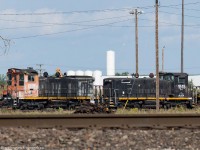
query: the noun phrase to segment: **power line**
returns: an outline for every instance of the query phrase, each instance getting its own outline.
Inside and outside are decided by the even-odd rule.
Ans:
[[[163,11],[159,11],[159,12],[163,13],[176,15],[181,16],[183,15],[181,14],[174,13]],[[196,16],[186,15],[183,16],[194,18],[200,18],[200,17]]]
[[[145,9],[154,8],[154,6],[150,5],[151,6],[134,7],[117,8],[113,9],[101,9],[91,10],[87,10],[71,11],[59,11],[49,12],[33,13],[0,13],[0,15],[3,15],[1,16],[5,15],[10,16],[15,15],[19,16],[20,15],[24,16],[22,15],[52,15],[56,14],[54,15],[61,14],[66,14],[81,13],[86,13],[101,12],[119,11],[129,11],[133,9],[134,8],[140,8]],[[164,5],[159,7],[168,7],[179,6],[182,4],[175,4],[173,5]],[[186,3],[185,5],[195,5],[200,3],[200,2],[194,2],[190,3]]]
[[[2,21],[9,21],[13,22],[28,23],[32,23],[41,24],[45,24],[47,25],[35,26],[29,26],[17,27],[5,28],[1,28],[0,30],[13,29],[19,29],[28,28],[43,27],[47,26],[62,25],[70,25],[85,26],[94,26],[92,25],[86,25],[76,24],[79,23],[83,23],[94,22],[99,21],[112,19],[116,19],[120,18],[129,17],[126,15],[122,16],[112,17],[97,19],[90,20],[80,21],[68,23],[58,23],[42,22],[34,22],[19,20],[12,20],[4,19],[0,19]],[[146,13],[144,14],[147,14],[148,12]],[[149,12],[150,13],[151,13],[153,12]]]
[[[28,26],[18,27],[4,28],[0,28],[0,30],[7,30],[22,29],[35,28],[40,27],[57,26],[55,25],[43,25],[39,26]],[[158,23],[164,24],[166,25],[159,25],[159,27],[179,27],[182,25],[180,24],[176,24],[164,22],[160,22]],[[118,25],[103,25],[109,27],[114,27],[127,28],[136,27],[133,25],[120,25],[122,26]],[[196,24],[198,25],[184,25],[185,27],[200,28],[200,25]],[[138,27],[148,28],[149,27],[156,27],[152,25],[139,25]],[[87,25],[75,24],[73,25],[80,26],[97,26],[95,25]],[[150,20],[153,21],[155,20]]]
[[[170,5],[164,5],[158,6],[162,8],[163,7],[169,7],[178,6],[182,6],[182,3],[178,4]],[[184,6],[189,5],[193,5],[200,4],[200,2],[192,2],[190,3],[185,3]]]
[[[118,11],[127,11],[133,8],[117,8],[115,9],[107,9],[91,10],[76,11],[72,11],[64,12],[65,11],[61,12],[50,12],[34,13],[1,13],[0,15],[12,15],[10,16],[15,15],[51,15],[62,14],[66,14],[81,13],[88,13],[99,12],[103,12]]]
[[[183,9],[187,10],[196,11],[200,11],[199,9],[186,8]],[[174,6],[170,6],[172,7],[168,7],[166,8],[178,9],[182,9],[182,8]]]
[[[47,24],[47,26],[54,25],[76,25],[76,23],[84,23],[93,22],[106,20],[113,19],[117,19],[119,18],[130,17],[126,15],[122,16],[112,17],[104,18],[89,20],[79,21],[68,23],[57,23],[53,22],[55,23],[47,22],[37,22],[39,21],[35,22],[30,21],[18,20],[14,20],[4,19],[0,19],[2,21],[9,21],[13,22],[26,23],[30,23],[43,24]],[[41,26],[29,26],[31,27],[27,26],[29,27],[15,27],[18,28],[24,28],[39,27],[43,27]],[[6,29],[16,29],[14,28],[4,28],[1,30]],[[151,12],[146,12],[145,14],[149,13],[153,13]]]
[[[38,23],[47,24],[47,26],[54,25],[72,25],[83,26],[87,26],[87,28],[82,28],[70,30],[58,32],[46,34],[40,34],[36,35],[28,36],[13,38],[13,39],[17,39],[28,38],[42,36],[57,34],[65,33],[68,32],[72,32],[81,30],[85,30],[98,27],[103,26],[120,27],[133,27],[131,26],[114,26],[111,24],[118,23],[118,22],[111,23],[99,25],[83,25],[77,24],[75,23],[80,23],[96,21],[104,20],[109,19],[124,17],[125,16],[121,16],[119,17],[105,18],[101,19],[97,19],[93,20],[83,21],[68,23],[53,23],[37,22],[28,22],[31,23]],[[11,28],[9,29],[23,28],[42,27],[43,26],[32,26],[28,27],[19,27]],[[0,20],[9,21],[22,22],[26,22],[27,24],[27,21],[12,20],[0,19]],[[174,24],[163,22],[158,22],[160,23],[171,24],[171,26],[181,26],[177,24]],[[200,25],[186,25],[184,26],[191,27],[197,27]],[[195,2],[197,3],[187,3],[190,4],[195,4],[200,3],[200,2]],[[154,27],[152,26],[139,26],[142,27]],[[166,12],[162,11],[160,12],[167,13],[169,14],[169,12]],[[174,5],[168,5],[168,7],[171,6],[176,6]],[[125,20],[122,21],[128,21],[129,19]],[[139,19],[142,20],[146,20],[144,19]],[[193,17],[195,16],[191,16],[189,17]],[[2,29],[0,29],[0,30],[4,30]],[[165,7],[167,7],[166,5]],[[173,12],[172,14],[174,14]],[[179,15],[178,13],[177,15]],[[198,18],[200,18],[199,16]],[[121,22],[120,20],[119,22]],[[6,29],[5,27],[4,29]],[[6,28],[8,29],[10,28]]]
[[[113,24],[126,21],[130,20],[132,19],[125,19],[127,20],[123,20],[115,22],[105,24],[93,26],[85,28],[76,29],[64,31],[51,33],[43,34],[34,35],[21,37],[11,38],[11,40],[23,39],[36,37],[43,36],[52,35],[65,33],[69,32],[73,32],[77,31],[86,30],[98,27],[107,26],[105,25]]]
[[[110,23],[106,24],[98,25],[84,25],[86,26],[90,26],[86,28],[84,28],[76,29],[64,31],[51,33],[43,34],[34,35],[21,37],[11,38],[11,40],[17,39],[21,39],[30,38],[42,36],[52,35],[65,33],[69,32],[73,32],[77,31],[86,30],[98,27],[106,26],[115,27],[135,27],[133,26],[112,26],[112,24],[113,24],[126,21],[130,20],[132,19],[126,19],[128,20],[124,20]],[[191,27],[196,27],[200,26],[200,25],[186,25],[184,26]],[[178,27],[182,25],[174,24],[169,25],[167,26],[178,26]],[[141,27],[156,27],[154,26],[138,26]],[[166,25],[164,26],[158,26],[161,27],[167,27]]]
[[[126,14],[125,16],[121,16],[113,17],[105,18],[90,20],[82,21],[67,23],[57,23],[41,22],[33,22],[18,20],[14,20],[0,19],[0,20],[5,21],[23,22],[28,23],[33,23],[46,24],[46,26],[61,25],[69,25],[84,26],[96,26],[94,25],[81,25],[76,23],[83,23],[92,22],[106,20],[110,19],[123,18],[128,16]],[[18,27],[8,28],[4,28],[0,29],[0,30],[11,29],[20,29],[27,28],[42,27],[46,27],[44,26],[29,26],[25,27]],[[170,12],[160,11],[161,12],[169,14],[181,15],[182,14],[168,13]],[[173,25],[172,23],[160,22],[161,23],[169,24]],[[188,26],[199,26],[197,25],[185,25]],[[143,20],[147,20],[152,21],[154,20],[144,19],[140,19]],[[193,17],[197,18],[194,16],[187,16],[189,17]],[[174,24],[175,26],[179,26],[180,25]],[[150,12],[148,13],[153,13],[151,12]],[[199,16],[198,18],[200,18]],[[144,25],[143,27],[145,27]],[[149,27],[148,25],[147,27]]]
[[[74,11],[61,11],[49,12],[33,13],[0,13],[0,15],[4,16],[3,15],[9,16],[16,15],[18,16],[21,15],[23,16],[24,15],[50,15],[65,14],[81,13],[86,13],[101,12],[119,11],[129,11],[133,9],[134,7],[124,7],[126,8],[122,8],[108,9],[102,9],[90,10]],[[179,6],[182,4],[175,4],[173,5],[164,5],[159,7],[168,7]],[[143,6],[141,7],[135,7],[136,8],[140,8],[145,9],[154,8],[154,6]],[[194,2],[190,3],[186,3],[185,5],[195,5],[200,3],[200,2]]]
[[[37,23],[41,24],[54,25],[68,25],[72,24],[73,25],[75,23],[83,23],[92,22],[105,20],[112,19],[120,18],[129,17],[126,15],[122,16],[112,17],[105,18],[97,19],[90,20],[80,21],[69,23],[57,23],[43,22],[34,22],[30,21],[16,20],[1,19],[0,20],[5,21],[17,22],[30,23],[34,23],[39,24]]]
[[[38,26],[28,26],[16,27],[4,28],[0,28],[0,30],[9,30],[12,29],[10,30],[15,29],[21,29],[32,28],[43,27],[52,26],[56,26],[54,25],[42,25]]]
[[[34,28],[41,27],[56,26],[58,25],[42,25],[40,26],[28,26],[16,27],[4,28],[0,28],[0,30],[6,30],[19,29]],[[166,25],[159,25],[159,27],[177,27],[181,26],[181,24],[177,24],[165,22],[160,22],[159,20],[159,23],[164,24]],[[104,26],[113,27],[128,27],[132,28],[130,27],[134,27],[136,26],[130,25],[120,25],[122,26],[116,25],[106,25]],[[194,27],[199,28],[200,26],[199,24],[193,25],[195,24],[191,25],[193,24],[189,25],[183,25],[186,27]],[[92,25],[84,24],[86,25],[78,24],[74,24],[72,25],[81,26],[95,26],[97,25]],[[141,26],[137,26],[140,27],[156,27],[152,25],[139,25]],[[143,20],[152,21],[152,22],[156,20],[144,19],[140,19]],[[67,23],[66,25],[68,25]]]
[[[119,11],[129,11],[133,9],[134,7],[129,7],[131,8],[123,8],[109,9],[93,10],[77,11],[60,12],[51,12],[35,13],[0,13],[0,16],[23,16],[27,15],[27,16],[31,15],[29,16],[34,15],[53,15],[62,14],[66,14],[81,13],[87,13],[100,12],[104,12],[102,13],[106,12]],[[141,8],[145,9],[150,8],[154,8],[154,6],[148,6],[144,7],[135,7],[136,8]]]
[[[34,26],[28,26],[18,27],[4,28],[0,28],[0,30],[15,29],[33,28],[38,27],[43,27],[50,26],[63,25],[61,26],[66,25],[70,25],[85,26],[96,26],[94,25],[88,25],[76,24],[79,23],[83,23],[92,22],[106,20],[112,19],[121,18],[127,17],[127,15],[123,16],[113,17],[105,18],[90,20],[82,21],[67,23],[55,23],[39,22],[32,22],[24,21],[14,20],[10,20],[0,19],[0,20],[7,21],[23,22],[30,23],[37,23],[46,24],[48,25]],[[161,23],[168,24],[176,26],[180,26],[181,25],[165,22],[158,22]],[[142,18],[139,20],[143,20],[150,21],[154,22],[156,20],[146,19],[142,19]],[[132,26],[111,26],[114,27],[134,27]],[[184,26],[189,26],[193,27],[196,26],[200,26],[200,25],[186,25]],[[139,26],[142,27],[154,27],[152,26]]]
[[[1,19],[0,20],[3,21],[19,22],[22,23],[29,23],[44,24],[48,26],[53,25],[80,25],[76,23],[85,23],[99,21],[113,19],[120,18],[129,17],[126,15],[123,16],[112,17],[106,18],[96,19],[90,20],[80,21],[68,23],[58,23],[42,22],[35,22],[29,21],[17,20]],[[22,27],[8,28],[4,28],[0,29],[0,30],[9,29],[24,28],[40,27],[44,27],[42,26],[29,26],[27,27]],[[168,14],[172,14],[181,16],[181,14],[174,13],[163,11],[159,11],[159,12]],[[196,18],[200,18],[200,17],[196,16],[185,15],[185,16],[190,17]],[[146,20],[153,21],[155,20],[146,19],[142,19],[142,18],[139,20]],[[159,22],[161,23],[165,23],[167,22]],[[172,24],[173,23],[166,23],[168,24]],[[79,26],[83,26],[85,25],[81,25]],[[90,25],[86,25],[84,26],[88,26]],[[148,12],[151,13],[153,12]],[[146,14],[148,13],[143,13]],[[191,25],[186,25],[189,26]],[[177,25],[176,23],[175,25]]]

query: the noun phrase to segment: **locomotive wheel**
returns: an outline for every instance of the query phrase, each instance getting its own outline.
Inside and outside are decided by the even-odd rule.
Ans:
[[[119,103],[117,107],[119,108],[123,108],[124,106],[123,102],[122,104],[121,102],[120,105]]]
[[[27,104],[24,104],[20,106],[20,110],[24,110],[27,109]]]
[[[134,108],[136,108],[141,109],[142,107],[142,105],[137,103],[135,105],[134,103]]]
[[[187,104],[187,108],[190,109],[195,108],[190,104],[191,103]]]
[[[44,109],[44,104],[38,104],[38,110],[40,110]]]
[[[69,110],[73,110],[77,107],[75,105],[71,105],[68,107]]]
[[[168,104],[163,104],[163,108],[166,109],[170,109],[171,108],[171,104],[167,103]]]

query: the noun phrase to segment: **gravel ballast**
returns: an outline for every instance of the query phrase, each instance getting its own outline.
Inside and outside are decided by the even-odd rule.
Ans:
[[[146,149],[151,150],[155,150],[166,149],[164,150],[179,149],[181,150],[186,149],[199,149],[200,134],[200,130],[196,129],[178,129],[158,130],[154,129],[150,130],[132,129],[72,129],[59,129],[55,128],[51,129],[22,128],[21,128],[0,128],[0,140],[1,150],[8,149],[28,149],[32,150],[47,149],[62,149],[77,150],[81,149],[90,150],[100,149],[107,150],[116,149],[131,150],[136,149],[140,150]]]

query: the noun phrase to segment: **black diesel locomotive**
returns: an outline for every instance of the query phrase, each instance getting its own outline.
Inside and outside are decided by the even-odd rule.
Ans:
[[[91,99],[93,95],[93,84],[94,78],[89,76],[66,76],[62,77],[40,77],[39,80],[39,93],[37,98],[41,100],[42,99],[46,99],[45,103],[49,105],[45,107],[54,107],[59,108],[57,107],[68,108],[72,108],[80,104],[83,100],[86,101],[90,102]]]
[[[66,108],[70,108],[79,105],[82,101],[86,101],[90,102],[91,98],[93,94],[93,86],[94,78],[90,76],[70,76],[62,75],[59,68],[54,76],[48,76],[47,72],[44,73],[43,77],[39,77],[38,73],[33,68],[23,69],[12,68],[8,70],[7,74],[8,78],[8,83],[6,91],[4,92],[4,96],[2,100],[1,105],[11,105],[18,108],[23,109],[37,109],[50,108],[48,107],[55,108],[60,108],[58,107]]]
[[[110,103],[110,104],[117,107],[121,106],[126,107],[135,107],[139,108],[146,107],[155,107],[156,103],[156,80],[151,74],[150,78],[108,78],[104,79],[103,88],[103,90],[104,98],[111,102]],[[166,108],[168,108],[179,105],[183,105],[189,108],[193,107],[192,106],[192,100],[190,92],[188,85],[188,74],[184,73],[166,73],[162,72],[158,75],[160,76],[159,85],[160,86],[159,93],[160,106]]]
[[[6,91],[4,92],[4,96],[0,102],[0,106],[9,106],[18,108],[23,109],[32,109],[55,108],[73,108],[80,105],[83,102],[91,102],[92,99],[98,104],[100,103],[105,105],[108,107],[112,107],[116,108],[121,107],[135,107],[140,108],[147,107],[154,107],[156,102],[156,79],[152,76],[145,78],[118,78],[120,77],[112,78],[105,78],[103,81],[103,88],[98,88],[100,89],[97,93],[96,88],[93,83],[95,79],[91,76],[70,76],[64,75],[63,76],[59,69],[54,76],[50,76],[46,73],[41,77],[39,77],[38,72],[31,68],[25,69],[10,68],[7,73],[8,79],[8,83]],[[160,106],[165,108],[169,108],[178,105],[183,105],[189,108],[193,107],[192,106],[192,100],[189,89],[188,84],[188,74],[184,73],[160,73],[160,98]]]

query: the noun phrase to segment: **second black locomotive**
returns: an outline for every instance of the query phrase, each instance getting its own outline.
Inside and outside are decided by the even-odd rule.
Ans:
[[[152,77],[146,78],[148,77],[140,78],[108,78],[104,79],[103,87],[104,91],[104,98],[111,102],[110,103],[110,104],[117,107],[121,106],[134,107],[140,108],[150,106],[148,107],[154,106],[155,108],[156,100],[156,79],[151,76]],[[159,75],[160,78],[159,83],[159,94],[160,106],[165,108],[169,108],[173,106],[182,105],[187,106],[185,107],[191,108],[192,106],[192,100],[190,91],[188,85],[188,74],[184,73],[175,73],[161,72]]]

